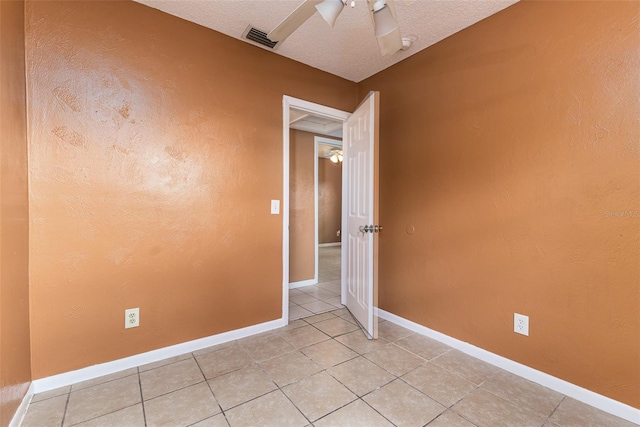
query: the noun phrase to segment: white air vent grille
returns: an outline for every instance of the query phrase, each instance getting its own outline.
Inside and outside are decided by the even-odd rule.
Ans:
[[[243,34],[242,38],[269,49],[274,50],[278,47],[278,42],[270,40],[265,32],[258,29],[250,25],[249,25]]]

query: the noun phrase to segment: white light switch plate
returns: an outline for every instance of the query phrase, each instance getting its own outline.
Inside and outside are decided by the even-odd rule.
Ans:
[[[271,200],[271,214],[279,214],[280,210],[280,201],[278,200]]]

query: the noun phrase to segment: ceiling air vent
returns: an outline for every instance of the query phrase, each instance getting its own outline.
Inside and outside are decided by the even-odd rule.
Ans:
[[[254,43],[267,48],[273,50],[278,46],[278,42],[270,40],[267,36],[267,33],[264,32],[249,25],[241,37]]]

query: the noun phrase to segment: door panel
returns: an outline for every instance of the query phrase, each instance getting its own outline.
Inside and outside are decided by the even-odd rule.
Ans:
[[[375,303],[377,303],[375,266],[377,261],[374,246],[378,237],[374,232],[362,232],[363,226],[373,226],[377,218],[377,197],[375,183],[375,153],[377,137],[378,92],[372,92],[345,123],[343,131],[343,170],[345,187],[342,193],[348,195],[345,208],[347,213],[343,230],[346,230],[346,238],[343,243],[343,279],[346,283],[347,295],[347,307],[358,321],[370,338],[377,338],[377,322],[374,315]]]

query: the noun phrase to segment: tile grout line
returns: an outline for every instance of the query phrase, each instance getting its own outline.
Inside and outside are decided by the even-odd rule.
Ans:
[[[360,399],[369,407],[381,416],[386,420],[389,421],[390,424],[394,426],[398,426],[396,424],[392,422],[389,418],[384,415],[379,411],[371,405],[365,400],[361,397]],[[374,392],[371,392],[366,395],[373,393]]]
[[[464,380],[474,385],[475,386],[472,390],[468,392],[462,397],[456,400],[452,405],[447,407],[447,410],[450,410],[456,414],[469,422],[475,426],[475,424],[462,415],[453,409],[458,403],[468,397],[473,393],[479,389],[480,387],[486,380],[481,382],[480,384],[477,384],[464,377],[436,364],[433,365],[442,369],[448,373],[456,377]],[[434,360],[443,355],[451,351],[453,349],[449,349],[440,355],[437,356],[432,359],[427,361],[427,363],[431,363],[431,360]],[[436,400],[427,395],[434,401]],[[445,411],[439,415],[442,415]],[[411,386],[411,384],[407,384]],[[417,391],[423,392],[419,390]]]
[[[474,382],[462,375],[452,370],[447,367],[442,366],[436,363],[433,363],[433,361],[446,354],[454,350],[455,349],[450,349],[445,352],[431,359],[428,362],[444,370],[448,373],[473,384],[476,385],[476,389],[486,382],[486,380],[492,377],[500,372],[499,370],[489,376],[479,384]]]
[[[151,401],[161,397],[167,396],[169,394],[179,391],[184,390],[190,387],[201,384],[204,382],[208,382],[205,378],[204,380],[191,384],[171,390],[171,391],[163,393],[159,395],[147,399],[144,401]]]
[[[32,401],[29,403],[29,407],[31,407],[31,405],[37,404],[41,402],[45,402],[55,398],[58,398],[65,395],[69,395],[70,393],[70,391],[67,392],[58,394],[58,395],[53,396],[49,397],[36,401]],[[65,386],[61,388],[68,387],[69,386]],[[38,395],[36,394],[34,394],[34,397]],[[48,392],[43,392],[46,393]]]
[[[71,387],[68,394],[67,393],[67,398],[65,404],[65,406],[62,419],[60,425],[60,427],[64,427],[64,423],[66,416],[69,402],[71,394]]]
[[[322,416],[314,421],[312,422],[317,422],[340,410],[353,403],[357,401],[362,399],[353,393],[356,397],[356,398],[343,405],[338,407],[326,414]]]
[[[449,407],[441,403],[417,388],[407,382],[407,381],[401,377],[425,365],[422,364],[415,368],[408,371],[400,376],[397,375],[389,371],[385,368],[379,365],[378,364],[362,355],[367,360],[380,368],[394,377],[394,379],[382,385],[376,389],[371,391],[360,398],[373,409],[386,419],[388,419],[383,414],[376,410],[373,406],[369,405],[367,401],[362,398],[366,396],[372,394],[386,386],[394,381],[398,380],[415,390],[427,398],[445,408],[442,412],[438,414],[435,418],[429,421],[426,425],[430,424],[432,422],[446,412],[454,406]],[[428,363],[428,360],[421,358],[424,360]],[[389,420],[392,424],[391,420]]]
[[[198,361],[196,356],[192,352],[191,354],[202,375],[207,386],[215,400],[218,407],[221,413],[225,419],[225,422],[229,425],[225,412],[221,405],[212,388],[211,389],[211,385]],[[207,418],[205,418],[205,419],[197,421],[196,423],[206,420]],[[213,414],[210,418],[217,415],[218,414]]]
[[[567,396],[565,395],[563,395],[563,397],[551,413],[547,418],[547,422],[551,422],[551,418],[559,408],[562,403],[566,400]]]
[[[313,425],[313,423],[303,412],[291,399],[284,391],[276,382],[272,380],[272,381],[276,386],[277,388],[294,407],[309,423],[309,425]],[[306,377],[302,379],[305,379],[309,377]],[[290,385],[289,383],[287,386]]]
[[[142,410],[143,414],[143,418],[144,426],[146,427],[147,425],[146,415],[145,402],[143,395],[142,388],[140,371],[140,367],[137,367],[138,377],[138,382],[141,401]]]
[[[87,386],[80,389],[74,390],[72,386],[80,384],[80,383],[71,384],[70,394],[76,393],[93,388],[99,386],[120,380],[126,378],[136,375],[138,375],[138,372],[126,375],[117,378],[106,380],[106,381]],[[98,377],[86,381],[91,381],[102,377]],[[107,376],[116,374],[119,372],[115,372],[117,373],[107,375]],[[129,368],[124,370],[135,369],[133,368]],[[140,367],[135,367],[136,370]]]
[[[313,421],[303,413],[303,412],[291,399],[278,384],[273,381],[276,386],[294,406],[307,420],[311,425],[315,422],[344,407],[354,402],[360,398],[337,379],[331,375],[328,371],[329,368],[324,368],[318,372],[308,376],[301,378],[298,382],[310,377],[318,374],[323,372],[327,373],[330,377],[334,379],[353,394],[357,398],[340,407],[335,409],[332,411]],[[302,352],[302,349],[298,349],[297,351],[314,363],[318,364],[312,360],[309,356]],[[334,338],[329,336],[329,339],[321,341],[317,344],[331,340],[335,340]],[[303,348],[307,348],[316,344],[312,344]],[[286,387],[296,382],[289,384],[283,387]],[[346,363],[346,361],[339,363]],[[322,368],[322,366],[318,365],[319,366]],[[325,332],[319,331],[323,333]]]
[[[424,394],[428,397],[446,407],[447,409],[452,410],[453,407],[462,400],[469,396],[480,387],[476,385],[476,388],[475,388],[468,392],[463,396],[458,399],[453,403],[449,406],[446,405],[438,401],[434,398],[428,395],[420,390],[416,387],[409,383],[403,378],[399,378],[401,379],[406,383]],[[465,379],[468,383],[469,381]],[[475,384],[470,382],[470,383],[475,385]],[[419,366],[418,368],[415,369],[419,369]]]
[[[328,339],[317,342],[284,354],[289,354],[297,351],[311,361],[317,364],[315,361],[302,351],[303,349],[322,343],[332,340],[348,349],[357,355],[353,357],[331,366],[327,368],[322,368],[320,371],[308,376],[301,378],[300,381],[323,372],[329,375],[333,379],[355,396],[355,398],[347,403],[333,410],[317,419],[312,422],[302,411],[289,397],[275,381],[271,380],[276,386],[287,398],[302,415],[312,424],[349,405],[359,400],[368,406],[390,423],[395,426],[390,420],[366,402],[362,397],[372,393],[391,382],[399,378],[398,377],[385,370],[387,372],[394,377],[394,379],[362,396],[359,396],[337,378],[332,375],[328,370],[334,367],[341,365],[360,357],[364,357],[364,355],[340,342],[335,338],[360,330],[357,329],[337,335],[334,337],[329,335],[315,326],[317,323],[321,323],[323,321],[316,322],[312,324],[302,318],[297,320],[303,320],[309,326],[311,326],[328,337]],[[325,312],[334,315],[334,318],[338,318],[347,321],[331,312],[339,310],[342,308]],[[295,383],[295,382],[282,387],[283,388]],[[325,319],[329,321],[334,319]],[[300,328],[295,328],[292,330],[299,329]],[[317,314],[323,314],[322,312]],[[307,317],[313,317],[312,315]]]
[[[460,373],[452,370],[447,367],[434,363],[435,360],[455,350],[451,348],[444,352],[430,359],[427,359],[396,343],[406,337],[397,340],[392,343],[408,352],[424,359],[435,366],[458,378],[475,385],[475,387],[447,408],[450,410],[473,424],[473,423],[462,415],[452,409],[453,407],[461,401],[470,396],[474,393],[481,389],[501,400],[533,415],[540,418],[544,418],[546,422],[551,422],[551,418],[556,411],[567,396],[561,393],[562,398],[552,411],[548,416],[542,415],[516,402],[495,393],[483,387],[489,380],[497,376],[505,370],[498,369],[479,383],[470,380]],[[414,387],[405,380],[399,377],[404,382],[421,392],[421,391]],[[420,368],[418,367],[406,373],[406,374]],[[435,399],[427,395],[430,398],[435,401]]]
[[[344,387],[356,397],[355,399],[335,409],[312,422],[316,422],[345,407],[359,400],[361,400],[364,404],[368,406],[385,419],[395,426],[395,424],[390,420],[366,402],[363,397],[368,395],[383,387],[399,378],[396,375],[389,372],[385,369],[381,367],[380,368],[391,375],[394,379],[361,396],[357,394],[328,371],[332,368],[347,363],[360,357],[364,358],[364,354],[362,354],[336,340],[336,337],[345,335],[359,330],[357,329],[338,335],[335,337],[330,336],[323,331],[322,331],[314,325],[323,321],[308,325],[316,327],[314,328],[328,336],[330,339],[354,352],[356,356],[324,369],[312,375],[311,375],[302,379],[308,378],[319,373],[325,372],[327,374],[337,382]],[[310,360],[313,361],[310,357],[303,353],[302,348],[297,350]],[[320,343],[325,342],[330,340],[323,340],[317,343],[308,346],[303,348],[307,348]],[[302,411],[292,402],[301,413]],[[341,317],[333,315],[338,318],[342,318]],[[328,312],[332,314],[334,313]],[[286,393],[282,392],[286,395]]]
[[[252,359],[253,363],[249,365],[220,375],[216,377],[216,378],[253,366],[255,366],[261,370],[269,379],[275,386],[276,388],[260,395],[247,400],[224,410],[218,401],[218,404],[222,412],[225,416],[225,419],[229,425],[230,424],[226,418],[226,414],[225,412],[236,408],[250,402],[258,399],[276,391],[280,391],[282,393],[310,424],[312,424],[311,422],[297,406],[291,400],[278,384],[272,379],[268,375],[260,364],[260,362],[256,362],[254,358],[249,355]],[[207,382],[212,393],[215,398],[215,394],[207,380]],[[292,352],[284,353],[283,355],[289,354],[294,352],[293,350]],[[263,361],[264,362],[273,359],[273,358]],[[275,356],[275,358],[281,356]]]
[[[149,364],[142,365],[137,367],[139,371],[139,375],[148,372],[158,369],[166,367],[189,359],[190,358],[186,357],[183,359],[172,361],[162,365],[140,371],[140,368],[145,366]],[[184,353],[184,354],[173,357],[183,356],[187,354],[190,354],[192,358],[195,358],[192,353]],[[158,363],[159,361],[157,362],[151,362],[154,363]]]
[[[71,424],[67,427],[72,427],[72,426],[99,418],[134,406],[139,403],[135,403],[109,412],[107,412],[99,415],[85,420],[82,420],[74,424]],[[66,419],[71,395],[72,392],[70,387],[70,391],[66,393],[67,397],[60,426],[60,427],[64,427],[64,423]],[[78,392],[85,390],[88,390],[96,386],[106,384],[111,382],[130,377],[136,374],[132,374],[123,377],[97,384],[93,386],[88,387],[75,391]],[[44,402],[62,396],[65,394],[59,394],[61,395],[51,397],[34,403]],[[142,404],[142,400],[140,403]],[[145,425],[146,427],[146,420]],[[144,406],[143,409],[144,412]]]
[[[467,393],[463,398],[459,399],[451,406],[446,406],[412,385],[401,377],[419,368],[430,362],[430,360],[416,354],[395,343],[400,340],[406,338],[406,336],[395,341],[390,341],[387,345],[394,344],[399,348],[425,361],[418,366],[399,376],[389,371],[374,361],[369,359],[364,355],[368,353],[362,354],[352,349],[350,349],[360,355],[357,357],[362,357],[389,374],[394,378],[392,380],[361,396],[358,397],[361,400],[384,418],[388,420],[391,424],[395,424],[385,416],[369,404],[364,398],[364,397],[374,393],[394,381],[399,380],[401,381],[424,396],[445,408],[438,416],[431,420],[427,425],[449,410],[457,403],[464,398],[465,398],[472,393]],[[484,382],[484,381],[480,384],[476,384],[464,378],[464,379],[472,384],[476,385],[476,387],[473,391],[477,390]],[[328,372],[327,372],[342,385],[351,391],[347,386]],[[338,366],[354,359],[353,358],[333,366]],[[449,353],[449,349],[441,354]],[[455,375],[458,377],[463,378],[457,375]]]
[[[123,410],[126,409],[133,407],[139,404],[142,404],[142,402],[138,402],[140,403],[135,403],[103,414],[84,420],[79,421],[73,424],[68,425],[67,427],[71,427],[76,426],[80,424],[95,420],[101,418],[105,416],[110,415]],[[145,422],[145,427],[146,425],[146,420]]]
[[[330,369],[348,362],[360,357],[364,357],[366,361],[367,360],[364,355],[352,349],[349,349],[358,355],[353,358],[344,361],[325,369],[320,372],[325,372],[332,378],[356,396],[356,399],[340,407],[318,419],[317,421],[324,418],[337,411],[359,400],[361,400],[364,404],[368,406],[394,426],[397,426],[393,422],[366,402],[363,397],[373,393],[378,390],[390,383],[398,379],[398,377],[382,368],[386,372],[390,374],[394,379],[361,396],[357,394],[341,381],[330,373],[329,370]],[[340,344],[345,345],[338,341],[333,337],[330,338]],[[345,347],[350,348],[346,346],[346,344]]]
[[[460,417],[465,420],[471,424],[476,427],[478,427],[477,424],[476,424],[470,420],[465,416],[464,415],[459,413],[453,409],[453,405],[449,410],[456,415]]]
[[[560,404],[556,406],[549,416],[541,415],[527,408],[520,405],[519,404],[499,395],[485,388],[482,389],[482,390],[506,402],[532,414],[538,417],[545,419],[545,423],[549,418],[555,411]],[[485,381],[474,390],[474,392],[480,389],[483,384],[487,381]],[[560,403],[567,397],[563,395],[563,399],[561,399]]]

